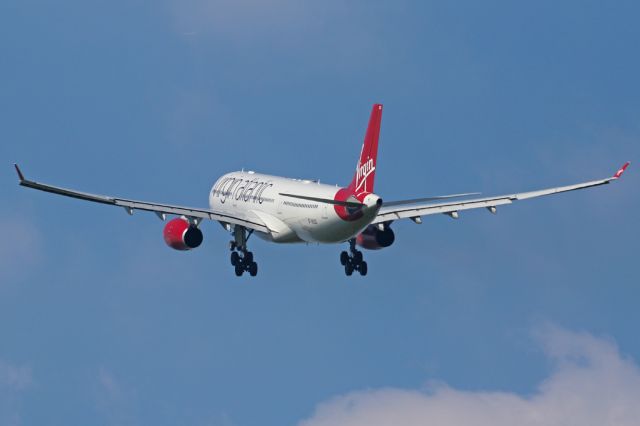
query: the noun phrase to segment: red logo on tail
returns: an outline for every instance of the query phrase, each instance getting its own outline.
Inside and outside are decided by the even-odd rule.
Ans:
[[[362,202],[366,196],[374,191],[374,182],[377,160],[378,143],[381,124],[382,108],[382,104],[374,104],[371,113],[355,174],[349,186],[341,189],[336,194],[335,199],[341,201],[354,200]],[[359,208],[357,211],[350,211],[346,207],[334,205],[337,214],[342,218],[346,220],[355,220],[363,215]]]

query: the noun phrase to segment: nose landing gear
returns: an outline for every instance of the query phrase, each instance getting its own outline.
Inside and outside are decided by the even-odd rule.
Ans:
[[[363,256],[361,251],[357,250],[355,246],[355,239],[349,240],[350,247],[349,252],[343,250],[340,255],[340,263],[344,266],[346,275],[351,276],[354,271],[358,271],[362,277],[363,276],[367,275],[368,269],[367,263],[363,260]]]
[[[246,270],[252,277],[257,275],[258,270],[258,266],[254,259],[252,252],[248,251],[246,243],[253,231],[251,230],[247,233],[245,232],[245,228],[240,226],[236,226],[233,232],[234,236],[234,240],[230,242],[231,257],[230,258],[232,266],[234,266],[236,276],[242,276]]]

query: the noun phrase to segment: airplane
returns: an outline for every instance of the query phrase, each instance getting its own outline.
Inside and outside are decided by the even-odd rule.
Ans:
[[[223,175],[214,183],[209,194],[209,208],[196,208],[140,201],[116,197],[92,194],[27,180],[18,165],[14,164],[21,186],[88,201],[122,207],[131,216],[135,210],[152,211],[164,222],[168,216],[176,216],[164,225],[163,236],[166,244],[173,249],[183,251],[198,248],[204,240],[200,225],[205,219],[219,222],[232,237],[229,246],[231,253],[230,258],[236,277],[248,272],[250,276],[257,276],[258,266],[252,252],[248,250],[248,239],[254,234],[267,241],[277,243],[312,243],[331,244],[348,243],[348,251],[342,251],[339,258],[346,275],[351,276],[355,270],[362,276],[367,275],[368,265],[358,247],[369,250],[378,250],[391,246],[396,238],[391,226],[394,221],[408,218],[417,224],[422,223],[422,217],[435,214],[444,214],[458,220],[461,211],[483,208],[495,214],[498,207],[518,201],[608,184],[620,178],[630,163],[626,162],[612,177],[560,187],[489,197],[478,197],[479,193],[467,193],[387,202],[374,192],[374,186],[383,104],[373,104],[368,125],[354,175],[348,186],[342,187],[320,183],[315,180],[295,179],[257,173],[253,171],[236,171]]]

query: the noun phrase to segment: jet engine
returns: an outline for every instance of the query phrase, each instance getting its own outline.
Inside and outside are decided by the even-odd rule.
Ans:
[[[369,225],[365,230],[356,237],[356,244],[366,249],[373,250],[377,250],[391,246],[395,239],[394,231],[387,225],[385,225],[383,230],[381,230],[375,225]]]
[[[183,218],[176,218],[169,221],[165,226],[163,232],[163,236],[165,241],[168,246],[176,250],[189,250],[200,246],[203,240],[203,235],[201,230],[195,226],[189,223],[189,221]]]

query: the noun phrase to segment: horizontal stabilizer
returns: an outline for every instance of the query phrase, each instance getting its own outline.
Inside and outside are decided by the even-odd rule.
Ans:
[[[329,199],[291,194],[281,193],[278,195],[294,198],[310,201],[341,206],[348,207],[352,207],[356,208],[365,206],[365,204],[358,202],[340,201]]]
[[[414,204],[423,202],[440,200],[456,198],[474,195],[479,195],[479,192],[473,192],[471,193],[465,193],[440,196],[429,197],[404,200],[400,200],[388,202],[384,202],[383,204],[385,207],[402,205],[410,204]]]

